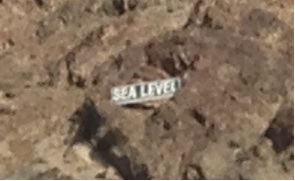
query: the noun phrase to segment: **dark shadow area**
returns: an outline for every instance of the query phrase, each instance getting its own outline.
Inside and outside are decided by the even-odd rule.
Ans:
[[[124,150],[120,149],[120,145],[127,143],[128,139],[122,133],[119,129],[112,129],[114,130],[109,130],[102,138],[98,138],[96,145],[93,151],[95,155],[96,154],[99,154],[102,159],[107,163],[115,167],[120,175],[125,179],[130,180],[136,179],[137,180],[144,180],[149,179],[149,175],[147,166],[143,164],[139,164],[134,160],[128,157]],[[112,147],[115,147],[121,151],[122,152],[123,152],[122,156],[119,156],[112,152]]]
[[[191,109],[191,114],[197,121],[199,123],[203,126],[207,125],[206,124],[206,119],[197,109],[193,109],[192,111]]]
[[[119,174],[125,179],[131,180],[132,179],[138,179],[142,180],[150,178],[147,166],[143,164],[139,164],[134,160],[138,159],[132,159],[127,156],[126,149],[122,149],[121,145],[127,144],[128,138],[118,129],[113,129],[107,126],[105,120],[97,110],[96,106],[92,100],[87,98],[79,109],[76,110],[69,120],[72,122],[72,127],[76,127],[76,131],[74,137],[69,145],[73,145],[78,142],[82,141],[90,143],[93,145],[92,156],[94,157],[98,157],[108,164],[109,164],[116,168]],[[112,150],[114,147],[120,150],[122,154],[116,155]],[[107,127],[107,131],[104,133],[100,133],[102,127],[106,128]],[[124,147],[128,149],[128,145]]]
[[[68,131],[76,131],[74,138],[74,143],[75,141],[76,140],[83,140],[89,142],[90,142],[92,138],[94,138],[97,133],[98,128],[105,123],[104,119],[98,112],[93,101],[92,100],[87,98],[84,102],[81,107],[77,109],[74,113],[69,119],[69,120],[72,124],[72,128]],[[73,127],[77,127],[77,130],[71,130],[75,128]]]
[[[128,105],[124,105],[125,108],[134,109],[151,110],[155,110],[155,107],[154,106],[150,106],[142,104],[130,104]]]
[[[42,7],[44,4],[43,0],[34,0],[34,1],[38,7]]]
[[[293,144],[294,138],[294,132],[293,128],[294,122],[294,117],[293,108],[288,108],[290,109],[284,109],[278,112],[278,113],[270,125],[269,128],[265,131],[264,136],[271,140],[273,144],[273,148],[276,152],[280,152],[285,150],[290,146]]]

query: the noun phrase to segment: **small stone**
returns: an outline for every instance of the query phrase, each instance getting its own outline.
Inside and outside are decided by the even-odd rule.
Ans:
[[[187,167],[184,175],[184,179],[191,180],[197,180],[204,179],[204,175],[203,175],[201,167],[193,165],[191,165]]]
[[[110,16],[119,16],[125,13],[124,1],[122,0],[106,0],[103,5],[103,9],[106,14]]]
[[[133,10],[137,7],[138,3],[138,0],[129,0],[128,3],[128,8],[129,10]]]
[[[103,171],[98,173],[95,177],[95,179],[105,179],[106,177],[106,170]]]

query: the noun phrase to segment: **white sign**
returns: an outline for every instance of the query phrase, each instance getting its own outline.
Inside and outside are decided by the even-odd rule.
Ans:
[[[155,100],[172,97],[181,86],[181,82],[180,78],[171,78],[173,79],[168,79],[150,82],[144,82],[136,84],[129,85],[112,88],[111,93],[111,100],[118,105],[122,105],[139,103],[141,102]]]

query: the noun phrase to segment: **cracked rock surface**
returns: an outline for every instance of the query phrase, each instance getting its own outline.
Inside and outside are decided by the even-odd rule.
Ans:
[[[21,1],[17,0],[1,0],[0,5],[0,134],[0,179],[294,179],[294,129],[293,39],[293,0],[263,0],[257,1],[223,0],[47,0]],[[170,77],[180,77],[183,82],[182,88],[171,99],[119,107],[110,102],[110,91],[111,87],[146,81],[164,79]]]

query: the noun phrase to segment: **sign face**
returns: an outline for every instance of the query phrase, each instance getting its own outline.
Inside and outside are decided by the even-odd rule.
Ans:
[[[180,78],[170,78],[172,79],[167,79],[163,80],[148,82],[142,82],[137,84],[133,84],[124,86],[116,87],[112,88],[111,93],[111,99],[115,104],[119,105],[134,104],[143,102],[148,101],[155,100],[172,97],[181,86],[181,82]]]

